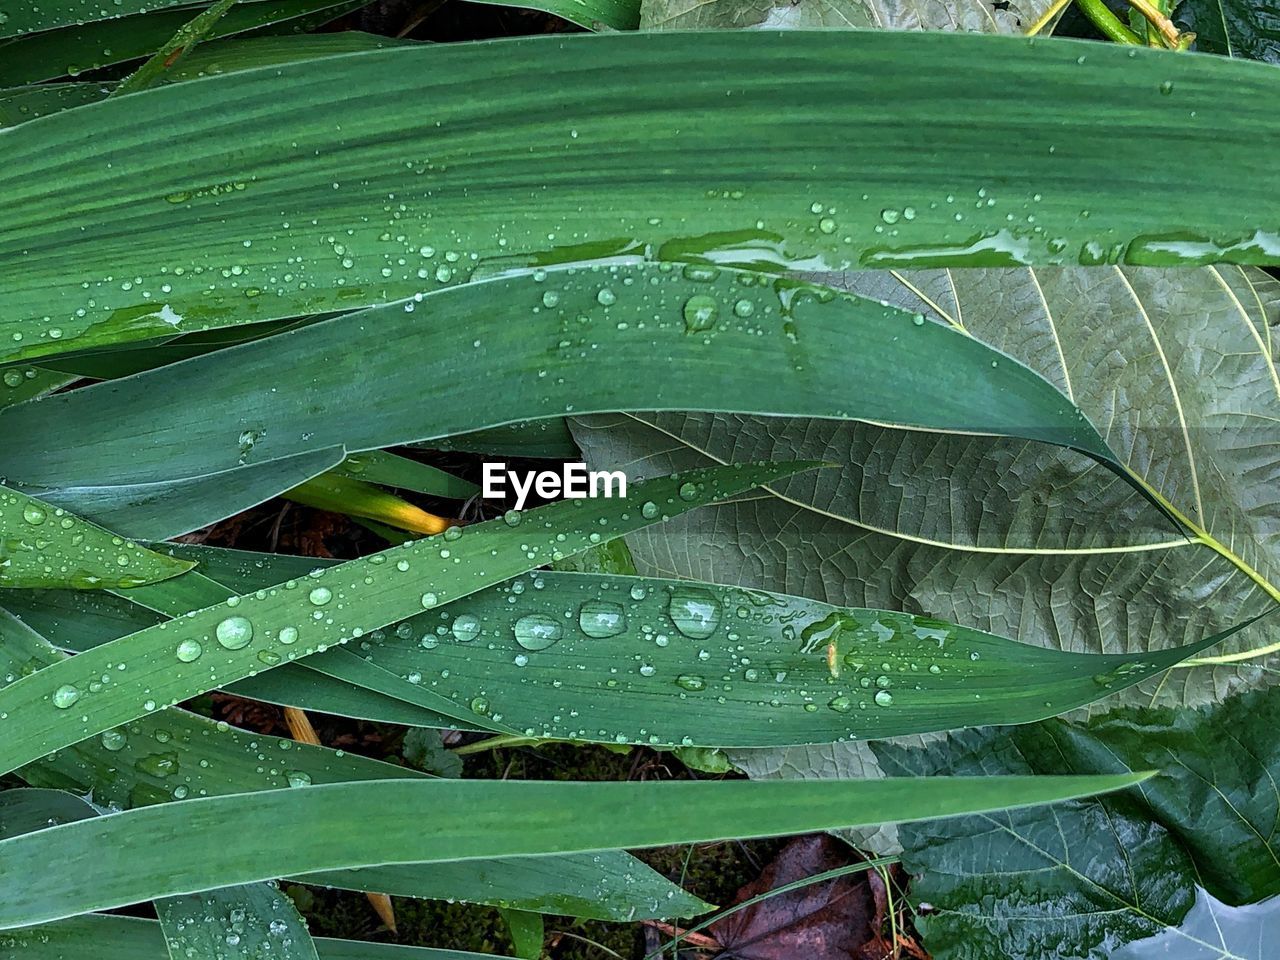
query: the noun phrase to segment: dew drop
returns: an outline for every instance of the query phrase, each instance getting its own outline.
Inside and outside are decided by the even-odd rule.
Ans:
[[[684,304],[683,311],[686,332],[691,334],[709,330],[715,326],[718,313],[718,304],[714,298],[705,294],[699,294],[689,298]]]
[[[479,620],[472,614],[461,614],[456,617],[451,626],[452,635],[459,642],[469,642],[475,639],[481,632],[481,626]]]
[[[675,683],[682,688],[689,691],[701,691],[706,689],[706,682],[704,678],[696,675],[681,675],[676,678]]]
[[[874,699],[877,705],[882,706],[888,706],[892,704],[893,700],[892,694],[887,690],[882,689],[875,694]]]
[[[715,597],[705,590],[681,588],[673,591],[668,607],[668,613],[676,627],[682,634],[693,639],[705,639],[712,635],[719,624],[721,616],[721,605]]]
[[[228,650],[237,650],[245,647],[253,640],[253,625],[248,619],[242,616],[234,616],[225,619],[218,624],[215,630],[215,635],[219,644]]]
[[[583,633],[592,638],[603,638],[615,636],[623,632],[626,627],[625,613],[620,605],[607,601],[588,601],[581,606],[579,613],[579,626]]]
[[[54,706],[60,709],[68,709],[80,699],[81,694],[79,690],[75,685],[67,684],[59,687],[53,695],[53,700]]]
[[[322,586],[318,586],[310,591],[309,595],[309,599],[312,604],[319,606],[329,603],[332,599],[332,592],[329,588]]]
[[[179,661],[185,663],[190,663],[195,661],[201,656],[203,649],[200,642],[192,638],[188,638],[179,643],[176,650],[176,656]]]
[[[562,637],[562,629],[559,623],[551,617],[543,614],[531,614],[518,619],[513,627],[514,636],[520,646],[531,651],[543,650],[555,644]]]

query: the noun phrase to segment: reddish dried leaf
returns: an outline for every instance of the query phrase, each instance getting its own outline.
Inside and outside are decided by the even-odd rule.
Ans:
[[[708,930],[722,946],[721,960],[867,960],[884,956],[884,946],[878,935],[882,912],[864,874],[852,874],[777,895],[713,923]],[[827,871],[857,862],[860,858],[848,846],[824,833],[797,838],[784,848],[756,881],[740,889],[736,902],[742,902],[767,891]]]

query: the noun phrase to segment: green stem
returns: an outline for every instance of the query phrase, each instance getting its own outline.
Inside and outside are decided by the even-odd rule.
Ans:
[[[114,97],[139,92],[151,86],[178,63],[190,50],[206,37],[216,24],[238,0],[220,0],[203,11],[177,31],[171,39],[136,71],[119,84],[109,96]]]
[[[552,741],[515,735],[500,735],[484,740],[454,748],[452,752],[456,755],[468,755],[508,746],[521,746],[552,742]]]
[[[1143,40],[1133,31],[1115,16],[1102,0],[1076,0],[1077,6],[1102,33],[1114,42],[1128,45],[1145,46]]]

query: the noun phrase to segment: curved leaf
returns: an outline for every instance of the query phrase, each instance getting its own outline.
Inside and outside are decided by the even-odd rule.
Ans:
[[[137,918],[111,915],[90,914],[50,924],[0,934],[0,959],[5,960],[62,960],[69,956],[93,955],[97,960],[170,960],[159,922]],[[314,942],[321,960],[494,960],[492,955],[438,949],[356,941],[315,938]]]
[[[427,538],[312,574],[306,581],[287,581],[275,588],[207,607],[95,648],[19,679],[0,692],[0,712],[9,716],[0,750],[0,770],[8,772],[49,752],[222,685],[361,636],[424,608],[428,609],[526,571],[554,557],[566,555],[656,521],[660,511],[669,516],[728,496],[814,464],[772,464],[705,471],[633,485],[631,502],[654,502],[653,513],[608,500],[562,501],[531,512],[527,525],[500,518],[448,535]]]
[[[872,300],[841,296],[794,281],[758,282],[755,274],[695,266],[682,272],[652,264],[557,271],[497,279],[334,319],[124,379],[0,411],[0,428],[40,440],[0,450],[0,475],[93,515],[109,511],[115,529],[178,532],[173,514],[136,503],[135,487],[162,493],[185,479],[337,445],[354,452],[467,431],[524,418],[616,409],[725,409],[906,423],[922,427],[1019,436],[1066,445],[1114,462],[1092,426],[1045,380],[967,336]],[[185,498],[181,517],[193,529],[244,506],[232,487],[223,498],[211,490],[196,504]],[[426,409],[419,391],[423,382],[450,384]],[[424,331],[420,313],[447,312],[451,322]],[[211,516],[196,523],[191,513],[202,508]],[[157,423],[153,409],[173,411]]]
[[[212,78],[196,85],[150,91],[144,100],[102,102],[0,132],[7,163],[0,173],[0,258],[23,252],[23,270],[0,287],[0,340],[13,358],[186,330],[382,303],[497,271],[626,254],[811,268],[951,264],[1276,262],[1280,219],[1261,142],[1280,124],[1269,105],[1280,91],[1280,75],[1260,64],[1090,46],[1083,66],[1080,44],[993,36],[862,32],[746,32],[523,39],[502,43],[499,72],[488,44],[451,44],[367,52]],[[1137,185],[1164,182],[1164,153],[1177,155],[1183,179],[1178,204],[1156,203]],[[1145,131],[1160,128],[1163,156],[1154,156]],[[405,116],[405,101],[431,102],[432,110]],[[172,149],[146,149],[163,128]],[[993,144],[1021,144],[995,161]],[[992,98],[989,91],[1015,87],[1020,96]],[[1235,108],[1217,109],[1228,90]]]
[[[268,884],[258,883],[160,899],[155,906],[165,940],[173,957],[217,957],[221,960],[252,960],[267,955],[285,960],[318,960],[317,949],[302,918],[288,897]]]
[[[1017,807],[1122,788],[1143,778],[1127,777],[939,778],[926,783],[912,778],[871,782],[753,783],[749,782],[573,783],[442,780],[341,784],[166,804],[88,820],[0,841],[0,928],[24,926],[152,898],[267,879],[273,874],[337,869],[375,863],[401,863],[591,851],[616,845],[649,846],[722,838],[730,829],[737,837],[778,835],[872,822],[888,817],[902,821],[987,809]],[[43,864],[76,861],[80,868],[70,874],[45,870]],[[190,855],[174,863],[173,844],[180,844]],[[427,809],[432,815],[421,819],[406,812]],[[112,856],[86,856],[87,852],[109,850]]]
[[[174,577],[192,568],[193,564],[149,550],[67,512],[18,491],[0,485],[0,588],[26,588],[59,587],[79,589],[105,589],[133,587]]]

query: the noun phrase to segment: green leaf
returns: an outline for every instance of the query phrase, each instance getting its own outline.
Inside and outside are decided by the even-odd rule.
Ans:
[[[65,75],[76,76],[88,70],[147,56],[164,43],[194,15],[198,7],[171,8],[167,3],[159,5],[127,0],[133,10],[145,7],[152,12],[124,16],[124,5],[104,8],[118,13],[110,18],[31,33],[0,42],[0,84],[8,85],[37,82]],[[367,0],[243,0],[216,25],[213,35],[226,36],[275,24],[295,26],[303,22],[302,18],[318,12],[329,19],[364,5]]]
[[[730,416],[638,414],[595,418],[574,426],[589,467],[625,470],[632,476],[704,465],[730,456],[819,457],[844,465],[808,481],[771,484],[767,494],[627,539],[640,573],[736,583],[744,587],[807,595],[839,605],[903,609],[1060,650],[1140,654],[1201,640],[1272,606],[1267,590],[1205,541],[1180,541],[1159,515],[1107,473],[1068,453],[1007,441],[891,430],[877,425]],[[965,328],[969,334],[1023,360],[1066,392],[1139,474],[1273,589],[1280,583],[1280,388],[1274,363],[1275,282],[1258,271],[1219,267],[1181,271],[1062,268],[864,273],[846,278],[851,289]],[[1105,706],[1133,703],[1200,704],[1220,698],[1235,687],[1265,684],[1275,665],[1261,661],[1184,669],[1119,693]],[[835,745],[733,754],[752,776],[874,776],[876,760],[862,744]],[[1280,623],[1271,617],[1213,652],[1256,648],[1280,640]],[[769,545],[744,553],[740,543]]]
[[[496,5],[538,10],[555,15],[590,30],[605,28],[618,31],[635,30],[640,24],[642,0],[481,0],[481,2],[492,2]]]
[[[422,609],[434,607],[506,579],[538,565],[644,526],[656,519],[609,500],[562,501],[531,512],[526,525],[497,519],[446,535],[425,539],[311,574],[305,581],[289,580],[275,588],[189,612],[178,621],[162,623],[23,677],[0,692],[0,710],[22,725],[0,743],[0,771],[7,772],[49,752],[222,685],[361,636]],[[773,464],[750,467],[729,467],[634,485],[632,498],[656,502],[668,516],[715,501],[813,464]]]
[[[52,392],[76,379],[56,371],[27,365],[7,366],[0,375],[0,382],[4,385],[0,392],[0,407],[23,402]]]
[[[1280,257],[1269,167],[1256,147],[1280,122],[1268,105],[1280,92],[1280,75],[1260,64],[1097,46],[1082,67],[1078,43],[990,36],[860,32],[740,32],[517,39],[502,44],[503,72],[486,44],[443,44],[353,54],[222,76],[132,102],[106,101],[4,131],[0,258],[24,252],[24,269],[0,290],[0,340],[14,358],[184,330],[355,308],[521,267],[625,255],[798,267],[1092,263],[1276,262]],[[1177,204],[1157,203],[1134,183],[1163,183],[1166,155],[1176,155],[1184,178]],[[177,148],[149,151],[159,128]],[[1162,151],[1151,151],[1146,129],[1160,128]],[[405,117],[406,101],[431,103],[431,109]],[[993,162],[992,144],[1021,144]],[[990,91],[1016,87],[1020,96],[991,98]],[[1217,109],[1228,93],[1234,110]]]
[[[197,478],[336,445],[354,453],[536,416],[621,409],[708,409],[875,420],[931,428],[1018,436],[1071,446],[1103,459],[1115,459],[1095,431],[1051,384],[1005,355],[923,317],[792,280],[758,281],[755,273],[699,267],[678,271],[654,265],[628,265],[508,277],[441,292],[420,305],[451,317],[424,337],[422,321],[398,304],[355,313],[157,370],[0,411],[0,430],[44,438],[41,445],[0,449],[0,475],[92,516],[109,511],[114,528],[130,534],[143,527],[153,539],[197,528],[247,506],[233,486],[182,499],[181,530],[164,491]],[[419,398],[423,381],[450,384],[426,411]],[[163,512],[137,497],[139,488],[165,500]],[[172,411],[157,423],[154,409]]]
[[[522,421],[481,430],[458,434],[414,445],[431,449],[476,453],[494,456],[510,456],[531,458],[580,460],[580,453],[563,417],[539,420]]]
[[[155,905],[162,931],[173,957],[217,957],[221,960],[253,960],[265,956],[278,957],[282,960],[318,960],[317,950],[303,920],[290,900],[277,888],[264,882],[160,899]]]
[[[1125,777],[1055,778],[969,778],[867,782],[755,783],[746,782],[574,783],[443,780],[342,784],[164,804],[88,820],[0,841],[0,928],[30,925],[161,896],[269,879],[274,874],[337,869],[375,863],[450,861],[469,858],[584,852],[615,846],[651,846],[719,838],[779,835],[871,822],[888,817],[901,821],[987,809],[1021,806],[1122,788],[1143,778]],[[76,871],[50,871],[47,864],[76,862]],[[176,863],[171,852],[179,847],[189,854]],[[431,809],[426,819],[412,812]]]
[[[427,728],[415,728],[406,733],[402,749],[404,757],[414,768],[440,777],[457,778],[462,775],[462,758],[444,747],[438,730]]]
[[[501,909],[500,913],[509,930],[515,949],[516,956],[528,960],[537,960],[541,957],[545,934],[543,917],[539,914],[524,911]]]
[[[193,564],[146,549],[72,514],[15,490],[0,485],[0,574],[0,588],[23,588],[58,587],[81,589],[127,588],[171,578],[191,569]]]
[[[457,705],[530,737],[658,745],[754,747],[884,737],[995,723],[1024,723],[1065,712],[1162,672],[1223,637],[1208,637],[1193,647],[1148,654],[1099,656],[1049,651],[928,618],[877,610],[836,608],[801,598],[698,583],[538,571],[414,617],[365,645],[360,656],[414,685],[422,684]],[[835,644],[838,677],[831,674],[828,644]]]
[[[0,91],[0,128],[13,126],[64,110],[105,99],[112,89],[111,84],[93,83],[76,83],[72,84],[37,85],[11,88]]]
[[[672,29],[742,28],[757,27],[775,29],[849,29],[944,30],[1016,34],[1037,21],[1051,4],[1045,0],[1013,0],[1008,5],[996,6],[983,0],[944,0],[926,5],[904,3],[899,0],[819,0],[815,2],[793,3],[781,0],[642,0],[640,7],[640,27],[647,30]]]
[[[0,934],[0,960],[64,960],[69,957],[92,956],[97,960],[170,960],[159,922],[131,917],[91,914],[46,925]],[[316,938],[314,943],[321,960],[493,960],[493,955],[388,944]]]
[[[430,465],[380,450],[375,450],[350,456],[334,471],[343,475],[368,482],[448,499],[467,500],[481,492],[478,486]]]
[[[1176,6],[1173,18],[1180,28],[1196,33],[1196,50],[1223,55],[1280,63],[1280,8],[1274,0],[1182,0]]]
[[[119,810],[188,797],[221,796],[293,785],[416,776],[412,771],[362,757],[235,729],[175,708],[159,716],[143,718],[57,752],[18,771],[29,784],[94,796],[96,802]],[[672,915],[693,916],[711,908],[621,850],[585,855],[466,861],[433,865],[429,871],[416,866],[376,866],[361,870],[318,873],[295,879],[314,885],[381,892],[410,897],[459,900],[602,919],[625,920]],[[57,659],[38,635],[0,610],[0,666],[6,676],[24,672]],[[44,803],[28,803],[27,829],[36,829],[53,815],[78,819],[89,809],[80,798],[47,790],[0,792],[1,798],[44,798]],[[13,807],[0,804],[0,815],[10,812],[0,824],[13,822]]]
[[[1186,922],[1197,886],[1219,901],[1237,906],[1280,894],[1280,851],[1272,831],[1280,806],[1273,784],[1280,775],[1280,743],[1273,734],[1280,720],[1280,688],[1229,698],[1219,705],[1197,709],[1123,709],[1084,723],[1054,721],[996,732],[958,734],[925,752],[879,745],[876,749],[889,773],[1114,773],[1158,763],[1162,772],[1138,788],[1103,800],[1083,801],[1032,812],[961,819],[902,829],[906,865],[917,875],[912,894],[935,909],[917,920],[931,954],[941,960],[976,960],[996,955],[1023,956],[1120,957],[1119,945],[1153,936],[1165,945],[1177,941],[1174,931]]]

